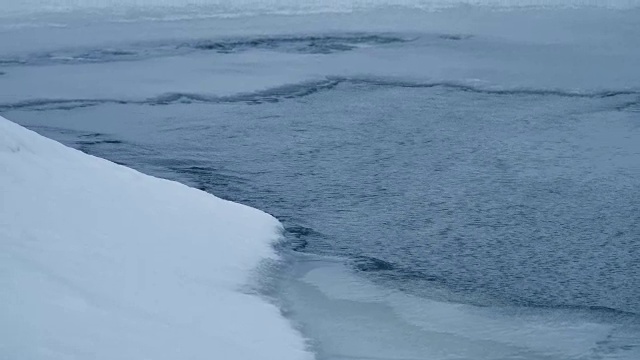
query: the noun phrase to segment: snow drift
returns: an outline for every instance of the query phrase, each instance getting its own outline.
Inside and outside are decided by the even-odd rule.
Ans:
[[[277,238],[280,225],[276,219],[258,210],[224,200],[181,184],[144,175],[128,168],[87,155],[40,136],[0,117],[0,288],[0,358],[15,359],[310,359],[303,340],[274,306],[255,295],[240,291],[262,260],[276,257],[270,243]]]

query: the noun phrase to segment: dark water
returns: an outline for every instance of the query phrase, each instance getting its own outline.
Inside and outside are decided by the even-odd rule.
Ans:
[[[295,251],[346,256],[355,269],[410,291],[419,292],[421,287],[445,287],[468,302],[549,307],[591,308],[640,314],[640,174],[638,113],[628,108],[629,95],[596,95],[574,96],[556,93],[488,92],[442,86],[417,87],[400,84],[358,81],[339,83],[318,92],[302,90],[302,97],[286,96],[263,102],[248,100],[224,104],[180,104],[154,105],[106,104],[62,110],[14,112],[11,117],[33,125],[34,129],[85,151],[150,173],[184,182],[222,197],[263,209],[282,220]]]

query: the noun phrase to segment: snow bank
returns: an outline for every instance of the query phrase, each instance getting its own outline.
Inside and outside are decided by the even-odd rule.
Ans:
[[[260,261],[275,256],[270,244],[278,235],[279,224],[276,219],[258,210],[224,200],[178,183],[147,176],[125,167],[87,155],[40,136],[0,117],[0,289],[0,359],[226,359],[309,359],[303,339],[292,329],[276,307],[255,296],[239,291]]]

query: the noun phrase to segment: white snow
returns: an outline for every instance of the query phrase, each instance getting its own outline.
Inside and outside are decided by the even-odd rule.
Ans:
[[[270,243],[279,237],[280,225],[276,219],[258,210],[224,200],[181,184],[152,177],[66,147],[0,117],[0,359],[137,359],[280,359],[311,359],[303,339],[281,315],[278,308],[255,295],[242,291],[262,260],[276,257]]]

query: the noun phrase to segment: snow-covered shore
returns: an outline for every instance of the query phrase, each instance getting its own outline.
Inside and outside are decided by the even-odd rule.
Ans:
[[[281,315],[277,307],[241,290],[262,260],[276,257],[270,243],[278,238],[280,225],[276,219],[258,210],[224,200],[181,184],[152,177],[66,147],[0,117],[0,287],[0,358],[24,359],[311,359],[303,339]]]

